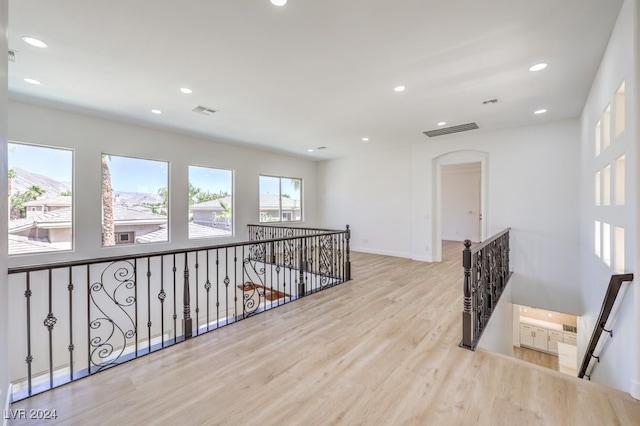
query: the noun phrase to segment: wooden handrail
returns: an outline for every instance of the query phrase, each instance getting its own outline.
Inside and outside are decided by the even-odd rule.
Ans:
[[[605,326],[608,320],[620,289],[623,283],[632,281],[635,276],[631,273],[621,274],[612,275],[609,284],[607,291],[604,298],[601,310],[586,351],[583,360],[578,376],[579,378],[583,378],[586,374],[587,369],[591,361],[591,358],[596,356],[593,353],[598,343],[603,331],[606,331]]]

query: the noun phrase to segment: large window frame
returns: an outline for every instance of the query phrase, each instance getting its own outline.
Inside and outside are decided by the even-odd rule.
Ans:
[[[188,165],[188,172],[189,223],[188,236],[189,240],[199,239],[232,237],[234,233],[234,171],[230,169],[196,165]]]
[[[289,223],[302,222],[304,218],[303,178],[279,176],[261,174],[259,177],[259,223]]]
[[[9,140],[8,145],[8,194],[9,198],[8,237],[8,256],[50,254],[54,252],[68,252],[74,250],[74,210],[73,206],[74,170],[75,153],[72,148]],[[37,179],[35,175],[40,175],[46,179]]]
[[[169,243],[171,222],[170,211],[170,193],[169,184],[170,162],[162,160],[106,153],[102,152],[101,157],[102,181],[100,191],[102,199],[102,247],[120,247],[130,245]]]

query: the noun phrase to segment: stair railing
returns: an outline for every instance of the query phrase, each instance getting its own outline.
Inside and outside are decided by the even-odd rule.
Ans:
[[[604,298],[603,303],[588,346],[586,350],[578,376],[580,378],[587,377],[590,381],[590,376],[593,370],[599,361],[606,342],[602,338],[604,331],[611,337],[613,337],[613,331],[612,327],[607,328],[607,324],[613,324],[617,311],[611,316],[622,285],[626,282],[631,282],[635,276],[631,273],[611,275],[611,277],[607,291]],[[623,297],[620,300],[621,303]]]
[[[509,242],[510,228],[508,228],[472,248],[470,240],[465,240],[463,254],[464,282],[463,286],[462,339],[460,346],[471,350],[475,349],[492,313],[498,302],[511,276],[509,265]]]

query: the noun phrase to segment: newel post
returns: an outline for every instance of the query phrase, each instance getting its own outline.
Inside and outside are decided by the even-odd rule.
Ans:
[[[346,251],[345,272],[345,281],[347,281],[351,280],[351,273],[350,252],[350,226],[346,224]]]
[[[471,287],[471,240],[465,240],[462,261],[464,272],[463,295],[462,329],[463,331],[462,341],[461,345],[466,348],[472,348],[472,310]]]
[[[184,281],[183,290],[183,302],[184,306],[183,313],[184,315],[182,323],[183,323],[183,328],[184,338],[188,339],[192,337],[192,319],[190,313],[190,300],[189,281],[188,258],[188,253],[185,253]]]

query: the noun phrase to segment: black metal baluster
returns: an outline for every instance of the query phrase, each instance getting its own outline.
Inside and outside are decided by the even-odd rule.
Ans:
[[[151,317],[151,266],[150,257],[147,257],[147,274],[146,272],[147,280],[147,310],[148,316],[147,314],[148,342],[148,353],[150,353],[152,344],[151,331],[152,324]]]
[[[196,315],[195,321],[196,327],[196,335],[199,335],[199,293],[198,289],[199,277],[199,253],[197,250],[195,253],[195,275],[196,273],[195,282],[195,290],[196,288],[195,295],[196,301],[195,305],[196,305],[195,311]]]
[[[68,279],[69,283],[67,287],[69,294],[69,344],[68,349],[69,353],[69,357],[70,373],[69,380],[72,381],[74,380],[73,353],[74,349],[73,336],[73,294],[74,286],[72,280],[72,268],[71,265],[68,269]]]
[[[184,338],[188,339],[192,337],[192,322],[190,304],[189,272],[188,265],[188,254],[189,253],[185,252],[184,278],[183,301],[184,306],[183,315],[183,328]]]
[[[210,293],[211,285],[209,271],[209,250],[206,250],[206,276],[207,278],[204,287],[206,291],[206,313],[207,333],[210,329]]]
[[[216,285],[216,328],[218,328],[220,323],[220,295],[219,289],[220,291],[219,284],[220,284],[219,275],[220,271],[219,270],[219,249],[216,249],[216,275],[215,279]]]
[[[305,251],[305,247],[303,246],[304,240],[298,238],[298,243],[299,251],[298,255],[299,269],[298,293],[298,297],[304,297],[306,289],[305,290],[304,275],[303,252]]]
[[[58,319],[53,315],[52,298],[52,270],[50,267],[48,270],[48,307],[49,311],[43,323],[48,331],[49,357],[49,380],[50,388],[53,388],[53,378],[54,374],[53,363],[53,339],[52,332],[55,325]]]
[[[173,270],[172,268],[173,274],[173,325],[174,343],[178,342],[177,341],[177,303],[176,282],[177,281],[176,274],[177,270],[176,265],[176,256],[177,255],[173,254]]]
[[[237,310],[237,298],[238,300],[237,292],[238,288],[235,284],[237,281],[237,266],[238,268],[237,261],[237,246],[234,246],[234,264],[233,268],[234,296],[234,321],[237,320],[238,315]]]
[[[225,325],[230,323],[229,322],[229,298],[228,289],[229,285],[228,264],[229,264],[228,257],[228,248],[229,247],[225,248],[225,277],[224,281],[225,287],[225,300],[226,320]]]
[[[161,312],[160,318],[161,324],[161,347],[164,348],[165,346],[165,342],[164,335],[165,337],[164,328],[164,302],[166,298],[166,293],[164,289],[164,256],[160,256],[160,281],[161,287],[159,295],[158,293],[158,298],[161,304],[160,308]]]
[[[350,226],[346,224],[346,252],[345,273],[345,279],[346,281],[351,280],[351,273],[350,252]]]
[[[88,375],[92,375],[91,368],[91,314],[91,288],[90,269],[90,265],[86,265],[86,270],[87,280],[86,278],[87,286],[87,318],[88,322],[87,333],[87,371]]]
[[[32,292],[30,286],[30,272],[26,272],[26,289],[24,294],[26,299],[26,310],[27,342],[27,355],[25,359],[27,366],[28,393],[30,397],[32,394],[32,365],[33,357],[31,351],[31,300]]]
[[[135,302],[134,311],[135,312],[134,316],[135,320],[134,323],[134,327],[136,331],[135,338],[135,357],[138,358],[139,342],[139,338],[138,334],[139,330],[138,325],[138,298],[137,275],[138,270],[137,265],[137,257],[134,261],[134,265],[133,278],[135,284],[134,293]]]

